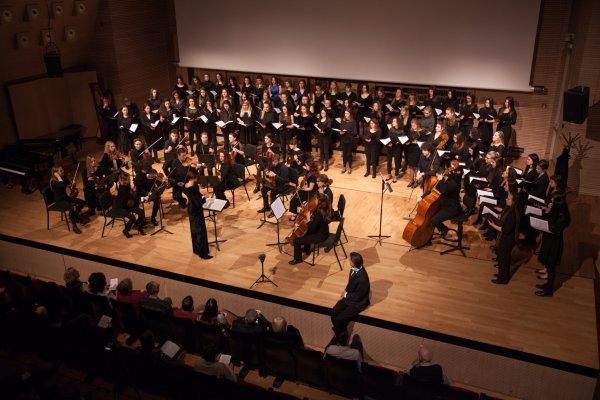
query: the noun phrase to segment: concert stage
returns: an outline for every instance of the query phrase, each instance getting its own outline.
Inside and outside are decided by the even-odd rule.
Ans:
[[[408,189],[405,177],[393,185],[394,191],[384,195],[382,234],[392,236],[379,245],[367,236],[378,235],[381,179],[364,178],[363,155],[357,155],[353,175],[340,174],[340,159],[338,153],[327,174],[333,179],[334,206],[340,194],[346,195],[345,228],[349,241],[345,246],[346,252],[357,251],[362,254],[371,280],[372,304],[359,319],[360,323],[523,361],[589,378],[597,378],[598,370],[594,253],[598,251],[598,233],[592,229],[599,224],[598,199],[569,197],[574,222],[566,232],[566,248],[558,280],[563,284],[551,299],[534,296],[538,263],[530,251],[516,248],[513,256],[518,267],[508,285],[495,285],[490,282],[495,272],[489,245],[469,223],[465,223],[465,244],[472,246],[465,258],[456,254],[440,255],[447,248],[437,244],[421,250],[413,250],[401,239],[407,217],[421,191]],[[97,215],[82,229],[83,235],[69,233],[57,213],[50,214],[51,230],[47,230],[43,200],[40,194],[24,195],[16,188],[1,187],[0,230],[1,240],[194,284],[325,315],[344,289],[348,274],[348,260],[342,260],[345,271],[340,271],[333,251],[320,254],[314,267],[307,264],[288,265],[291,256],[265,244],[277,241],[276,226],[267,224],[258,229],[262,215],[256,212],[263,205],[249,183],[250,202],[241,188],[236,191],[236,206],[225,210],[217,219],[218,237],[227,241],[220,244],[220,252],[211,247],[214,259],[204,261],[192,253],[186,211],[172,206],[170,191],[164,195],[166,228],[173,233],[141,237],[135,234],[128,240],[122,234],[122,223],[107,227],[106,236],[101,239],[103,216]],[[279,286],[264,283],[248,289],[260,274],[259,253],[266,253],[265,274]],[[289,212],[282,219],[281,238],[290,232]],[[4,244],[0,251],[3,267],[14,255],[6,254]],[[214,239],[212,222],[206,221],[210,240]],[[21,264],[20,270],[34,274]],[[146,282],[134,282],[139,289]],[[338,223],[332,223],[332,233]]]

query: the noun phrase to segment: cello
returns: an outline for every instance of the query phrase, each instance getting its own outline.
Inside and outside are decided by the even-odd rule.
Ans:
[[[433,188],[430,193],[423,197],[418,204],[416,216],[408,222],[403,232],[402,238],[412,246],[418,248],[427,244],[430,240],[433,234],[434,228],[431,221],[432,217],[438,212],[441,206],[441,193],[436,189],[437,185],[437,179],[436,184]],[[459,164],[458,160],[452,160],[450,166],[446,168],[443,175],[446,176],[459,168]]]
[[[438,157],[438,151],[444,149],[449,139],[448,133],[443,132],[439,137],[441,139],[435,148],[434,152],[429,168],[431,170],[433,170],[436,157]],[[423,182],[423,193],[428,193],[436,186],[437,182],[437,177],[434,175],[424,177]]]

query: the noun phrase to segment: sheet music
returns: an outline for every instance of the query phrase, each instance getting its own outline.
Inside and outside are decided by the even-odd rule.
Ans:
[[[475,176],[471,176],[469,177],[470,181],[468,182],[472,183],[474,181],[472,180],[477,180],[482,181],[487,183],[487,180],[484,178]]]
[[[221,354],[218,361],[223,364],[228,365],[231,363],[231,355],[225,354]]]
[[[418,109],[422,111],[425,107],[424,105],[421,105],[417,106]]]
[[[478,189],[477,191],[477,195],[481,197],[482,196],[489,197],[493,197],[493,192],[489,191],[485,191],[485,190]]]
[[[386,108],[387,107],[389,111],[394,111],[394,109],[390,104],[386,104]]]
[[[422,141],[417,141],[417,144],[420,149],[421,147],[424,142]]]
[[[167,340],[162,346],[160,350],[164,354],[168,357],[172,359],[177,353],[180,349],[178,345],[171,341]]]
[[[201,115],[200,118],[204,123],[208,122],[208,119],[205,115]]]
[[[528,205],[527,204],[525,211],[526,216],[528,214],[533,215],[542,216],[542,210],[539,208]]]
[[[270,206],[273,213],[276,219],[278,220],[284,215],[287,210],[286,210],[284,205],[283,202],[280,197],[277,197]]]
[[[280,123],[274,122],[270,123],[277,129],[278,129],[283,125]]]
[[[392,128],[392,125],[391,124],[387,124],[387,126],[388,130]]]
[[[461,115],[460,114],[459,112],[455,112],[455,114],[457,117]]]
[[[220,120],[221,121],[217,121],[216,124],[218,127],[222,128],[226,125],[225,124],[224,122]]]
[[[435,108],[435,111],[438,116],[442,113],[442,110],[438,108]]]
[[[336,122],[341,123],[341,118],[335,118]]]
[[[463,169],[463,174],[466,175],[470,173],[470,169],[464,168]]]
[[[479,199],[480,204],[485,204],[485,203],[493,205],[497,205],[497,200],[490,197],[481,196]]]
[[[119,112],[120,111],[117,111],[112,118],[116,118],[118,116]]]
[[[275,107],[273,108],[276,113],[279,114],[281,113],[281,110],[279,108]]]
[[[372,118],[367,117],[363,117],[367,123],[369,123],[371,119]]]
[[[491,215],[497,219],[499,218],[499,214],[495,212],[486,206],[483,207],[482,215],[488,214]]]
[[[476,113],[473,113],[473,116],[477,119],[481,118],[480,117],[480,114]]]
[[[160,120],[158,120],[154,123],[151,123],[151,127],[155,127],[154,128],[160,123]]]
[[[108,316],[104,315],[102,315],[99,321],[97,326],[104,329],[109,328],[112,320],[112,318]]]
[[[343,105],[344,102],[342,100],[338,99],[337,102],[342,105]]]
[[[390,138],[386,138],[384,139],[380,139],[380,141],[384,146],[388,145],[391,141],[391,139]]]
[[[203,205],[203,209],[212,211],[221,212],[224,208],[227,202],[227,200],[223,200],[215,198],[207,198],[204,204]]]
[[[446,150],[437,150],[438,154],[439,157],[440,155],[440,157],[444,155],[442,154],[449,153],[451,152],[447,150]]]
[[[542,199],[538,197],[534,196],[530,194],[529,193],[528,200],[533,200],[543,204],[547,203]]]
[[[242,94],[240,91],[236,91],[236,93],[240,98]]]
[[[340,129],[334,128],[331,129],[334,131],[340,132]]]
[[[401,144],[405,144],[409,140],[408,136],[401,136],[400,135],[399,140]]]
[[[112,291],[116,290],[118,285],[118,278],[111,278],[110,281],[109,286],[109,290]]]
[[[531,216],[530,217],[530,226],[535,229],[544,232],[548,233],[552,233],[549,229],[548,221],[538,218]]]
[[[213,96],[217,96],[217,92],[213,90],[210,91],[210,92]]]
[[[136,123],[132,123],[130,126],[129,130],[132,132],[135,132],[137,130],[138,126],[138,124]]]
[[[172,120],[171,124],[175,124],[180,118],[181,117],[176,117]]]
[[[319,132],[323,132],[322,131],[319,127],[317,123],[315,123],[314,126]]]

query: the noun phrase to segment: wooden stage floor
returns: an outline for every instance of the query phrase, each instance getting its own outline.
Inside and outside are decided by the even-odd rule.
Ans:
[[[567,233],[566,248],[559,276],[562,285],[553,298],[541,298],[533,295],[537,281],[534,270],[540,266],[529,250],[517,249],[513,255],[518,266],[509,285],[493,285],[490,281],[496,271],[491,260],[490,242],[485,242],[470,224],[465,225],[465,243],[471,246],[466,257],[439,254],[445,247],[438,245],[411,252],[402,237],[406,217],[414,205],[418,190],[411,192],[404,177],[393,185],[394,192],[385,195],[383,225],[383,234],[392,236],[380,246],[367,236],[378,234],[381,180],[364,177],[363,156],[357,155],[353,175],[340,174],[340,160],[337,152],[329,170],[335,201],[342,192],[347,200],[345,231],[350,239],[345,251],[358,251],[363,255],[372,283],[372,304],[363,314],[370,317],[485,343],[592,368],[598,368],[598,356],[594,284],[595,268],[593,262],[598,251],[600,218],[598,198],[571,198],[573,222]],[[227,209],[218,218],[219,239],[226,239],[219,252],[212,248],[213,260],[203,261],[192,253],[186,211],[173,206],[164,222],[173,235],[137,236],[127,240],[121,233],[122,225],[117,223],[114,228],[107,227],[106,237],[100,239],[103,218],[97,215],[83,230],[82,236],[68,232],[55,213],[51,215],[51,231],[46,230],[44,205],[40,194],[22,195],[17,188],[0,188],[0,233],[26,239],[138,264],[244,288],[250,287],[260,273],[259,253],[266,253],[265,272],[279,287],[262,283],[253,290],[323,306],[333,306],[347,281],[348,261],[344,261],[344,271],[339,270],[333,251],[319,256],[315,268],[305,264],[289,266],[290,256],[265,245],[277,241],[275,225],[259,227],[261,201],[251,193],[253,183],[248,186],[251,201],[240,188],[236,194],[236,207]],[[281,237],[288,235],[291,224],[285,214]],[[163,196],[166,209],[171,205],[170,191]],[[212,223],[208,223],[209,239],[213,238]]]

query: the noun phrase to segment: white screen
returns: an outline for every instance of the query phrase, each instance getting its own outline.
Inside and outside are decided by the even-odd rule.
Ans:
[[[332,0],[261,0],[253,2],[234,0],[202,1],[175,0],[180,66],[257,73],[385,82],[513,91],[530,91],[530,78],[541,0],[505,0],[501,2],[489,2],[478,0],[463,0],[456,2],[441,0],[415,1],[374,0],[364,1]]]

